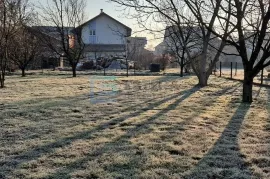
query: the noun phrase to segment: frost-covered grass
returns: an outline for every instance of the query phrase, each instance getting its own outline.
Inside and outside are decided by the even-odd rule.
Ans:
[[[0,178],[133,178],[270,178],[270,89],[255,87],[254,92],[255,102],[251,105],[241,104],[241,93],[242,89],[240,83],[219,78],[211,77],[209,86],[204,88],[195,87],[197,82],[195,77],[186,77],[182,79],[178,77],[127,77],[107,78],[103,81],[101,77],[80,76],[76,78],[70,78],[66,75],[38,75],[25,78],[9,77],[6,82],[7,88],[0,90],[0,129],[1,133],[0,148]],[[112,89],[115,93],[109,93]]]

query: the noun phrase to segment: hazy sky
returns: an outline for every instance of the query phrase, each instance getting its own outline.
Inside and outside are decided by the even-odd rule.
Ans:
[[[122,12],[118,11],[121,9],[115,5],[117,4],[107,2],[107,0],[87,0],[87,5],[86,12],[87,20],[92,18],[96,16],[100,13],[100,9],[103,9],[105,13],[106,13],[119,21],[133,29],[133,31],[135,31],[139,30],[139,28],[137,24],[136,26],[136,22],[137,21],[125,18],[124,19]],[[146,33],[142,33],[133,35],[134,36],[142,36],[147,37],[148,41],[147,48],[152,49],[159,43],[160,43],[160,40],[153,40],[154,37],[145,32]],[[46,1],[48,0],[39,0],[39,2],[44,3],[48,2]],[[35,0],[34,0],[32,1],[37,1]]]

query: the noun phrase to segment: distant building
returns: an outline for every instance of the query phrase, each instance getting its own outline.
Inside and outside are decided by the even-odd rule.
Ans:
[[[140,57],[141,59],[143,52],[144,54],[144,49],[147,43],[147,41],[146,37],[128,37],[127,40],[127,56],[128,60],[134,61],[138,61],[139,59]]]
[[[163,42],[162,42],[156,47],[155,51],[155,55],[161,55],[161,53],[165,54],[169,53],[171,54],[175,54],[176,50],[176,46],[178,45],[178,52],[180,55],[179,51],[182,51],[182,47],[180,41],[179,30],[177,26],[168,26],[165,31],[164,38]],[[191,55],[194,54],[200,53],[200,50],[201,52],[203,46],[203,42],[201,36],[201,30],[200,28],[195,26],[196,27],[182,27],[182,33],[185,35],[189,35],[188,43],[186,45],[192,47],[188,50],[190,50]],[[243,64],[241,58],[238,54],[237,50],[232,46],[225,46],[223,50],[224,54],[221,54],[220,58],[219,59],[223,64],[224,67],[230,67],[232,61],[233,62],[237,62],[239,67],[241,68]],[[221,39],[215,37],[212,33],[211,37],[209,49],[209,54],[215,55],[216,53],[216,49],[218,49],[221,43]],[[249,49],[247,49],[248,51],[248,55],[249,53]],[[187,55],[184,56],[187,58]]]
[[[81,30],[82,35],[82,39],[85,45],[85,57],[89,59],[95,59],[99,57],[120,56],[126,56],[126,43],[127,39],[126,38],[131,36],[132,29],[113,18],[107,14],[103,12],[102,8],[100,14],[86,22],[80,26],[76,28]]]
[[[60,66],[60,56],[55,51],[50,48],[49,42],[55,44],[56,48],[61,46],[61,41],[57,27],[51,26],[31,26],[33,27],[28,27],[30,32],[35,36],[44,40],[40,40],[40,48],[42,48],[42,49],[38,56],[37,56],[35,61],[29,65],[29,68],[34,69],[39,69],[54,68]],[[67,36],[73,28],[65,27],[64,30],[66,32]],[[67,62],[66,65],[70,65]],[[46,40],[51,39],[48,41]]]
[[[84,44],[84,54],[83,56],[84,60],[93,60],[102,57],[108,58],[113,57],[120,57],[124,58],[127,57],[129,61],[134,61],[139,58],[144,51],[147,41],[146,37],[131,37],[132,29],[118,21],[104,12],[102,8],[100,14],[79,26],[75,28],[64,27],[64,31],[69,38],[69,47],[73,49],[76,45],[76,40],[75,31],[81,33],[82,40]],[[61,37],[57,28],[53,26],[38,26],[34,27],[31,27],[41,34],[54,40],[61,51]],[[59,58],[61,52],[59,52],[57,58]]]
[[[159,56],[163,55],[164,54],[165,54],[167,47],[165,42],[164,41],[162,42],[155,47],[154,55]]]

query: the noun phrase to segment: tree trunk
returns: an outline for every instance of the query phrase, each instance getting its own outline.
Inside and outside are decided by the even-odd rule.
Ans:
[[[72,65],[73,78],[74,77],[76,77],[76,66],[78,65]]]
[[[185,68],[185,73],[190,73],[188,69],[189,68]]]
[[[25,77],[26,76],[25,71],[25,69],[23,68],[21,69],[22,73],[22,77]]]
[[[127,60],[126,63],[127,67],[126,71],[127,69],[126,76],[129,77],[129,65]]]
[[[252,93],[253,83],[253,77],[250,77],[247,73],[247,76],[245,73],[245,76],[243,84],[243,92],[242,101],[245,103],[252,103],[253,99]]]
[[[201,87],[204,87],[208,85],[208,77],[206,73],[202,73],[204,74],[200,74],[199,78],[198,76],[199,80],[199,84],[197,84]]]
[[[4,88],[4,80],[5,82],[4,75],[3,77],[0,73],[0,88]]]
[[[183,75],[184,65],[184,59],[182,57],[181,60],[180,69],[181,67],[180,76],[181,77],[185,76]]]
[[[136,63],[134,61],[134,77],[136,72],[135,65]]]
[[[206,67],[206,63],[207,53],[205,52],[203,53],[199,56],[197,60],[201,63],[197,64],[198,65],[198,69],[194,68],[194,70],[199,81],[198,85],[201,87],[204,87],[208,85],[207,82],[208,84],[208,79],[210,74],[207,73]]]

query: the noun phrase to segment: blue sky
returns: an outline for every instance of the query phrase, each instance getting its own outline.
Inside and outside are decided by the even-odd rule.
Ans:
[[[117,4],[111,3],[110,3],[106,0],[87,0],[86,16],[86,20],[90,19],[96,16],[100,13],[100,9],[103,9],[105,13],[106,13],[124,24],[130,27],[135,31],[139,30],[138,24],[137,26],[135,20],[128,19],[123,16],[122,12],[118,11],[121,9],[115,5]],[[152,49],[161,41],[159,40],[152,40],[153,38],[153,36],[152,36],[147,33],[139,33],[141,34],[136,34],[132,36],[142,36],[147,37],[148,41],[148,43],[147,48]],[[48,1],[46,0],[39,0],[40,3],[45,3]],[[32,0],[35,1],[37,0]]]

